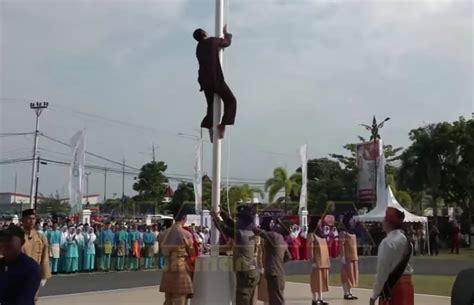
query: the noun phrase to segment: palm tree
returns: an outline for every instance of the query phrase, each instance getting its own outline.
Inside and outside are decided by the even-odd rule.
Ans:
[[[287,210],[287,204],[289,201],[291,194],[298,194],[300,193],[302,177],[301,172],[295,172],[290,178],[288,175],[287,170],[281,167],[277,167],[273,173],[273,177],[267,180],[265,184],[265,191],[269,191],[269,201],[274,202],[275,197],[282,189],[284,192],[284,197],[277,200],[283,199],[285,206],[285,213]]]
[[[227,208],[229,212],[234,211],[237,204],[242,203],[247,203],[251,202],[254,197],[254,194],[258,194],[259,196],[263,198],[264,194],[260,188],[254,187],[247,184],[242,184],[244,185],[233,186],[228,189],[224,189],[222,193],[221,202],[227,202]]]

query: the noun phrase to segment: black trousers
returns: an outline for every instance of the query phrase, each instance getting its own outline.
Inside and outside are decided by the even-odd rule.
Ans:
[[[207,113],[203,120],[202,119],[201,127],[209,129],[212,129],[213,123],[213,114],[214,94],[220,95],[224,105],[224,114],[221,123],[223,125],[233,125],[235,120],[236,112],[236,99],[232,92],[228,86],[224,81],[221,85],[214,89],[210,89],[204,90],[205,95],[207,103]]]
[[[284,276],[280,275],[278,276],[272,275],[268,275],[268,273],[265,277],[267,282],[269,301],[269,305],[285,305],[284,294],[285,284],[285,280]]]

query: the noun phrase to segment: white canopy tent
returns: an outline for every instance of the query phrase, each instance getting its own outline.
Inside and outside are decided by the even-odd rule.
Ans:
[[[415,222],[426,223],[428,222],[427,217],[419,216],[413,214],[409,212],[401,206],[394,196],[389,185],[383,192],[386,196],[377,197],[377,203],[375,208],[369,212],[363,215],[355,216],[354,215],[354,219],[359,222],[381,222],[384,220],[385,214],[387,207],[393,207],[405,213],[405,217],[404,222]],[[382,193],[378,191],[377,193]]]
[[[381,222],[384,220],[385,214],[387,207],[393,207],[405,213],[405,218],[404,222],[420,222],[426,224],[428,223],[427,217],[417,216],[409,212],[401,206],[394,196],[392,191],[390,187],[386,185],[385,173],[385,157],[383,153],[383,148],[382,139],[379,142],[379,160],[377,170],[377,174],[376,197],[377,195],[376,207],[367,213],[363,215],[354,216],[354,220],[361,222]]]

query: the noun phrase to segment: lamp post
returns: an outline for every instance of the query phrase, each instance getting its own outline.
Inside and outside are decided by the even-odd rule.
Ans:
[[[45,165],[49,164],[48,163],[44,161],[41,161],[39,156],[38,155],[36,165],[37,163],[36,174],[35,189],[34,204],[34,208],[36,211],[37,207],[38,196],[39,178],[39,174],[40,164]]]
[[[30,109],[34,110],[36,117],[36,122],[34,142],[33,153],[33,157],[32,174],[30,192],[30,208],[34,208],[35,205],[34,200],[34,196],[36,192],[35,188],[37,184],[37,179],[36,175],[37,171],[38,151],[39,126],[39,119],[41,114],[43,110],[47,108],[49,104],[48,102],[38,102],[34,103],[30,103]]]

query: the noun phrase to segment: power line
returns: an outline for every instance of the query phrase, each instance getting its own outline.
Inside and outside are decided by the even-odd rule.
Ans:
[[[112,160],[94,153],[86,151],[85,153],[87,154],[106,161],[122,166],[122,163],[117,161]],[[45,138],[55,142],[66,146],[71,147],[71,145],[64,142],[51,137],[46,135],[43,133],[40,135],[43,136]],[[139,171],[140,169],[130,166],[126,165],[125,167],[135,170]]]
[[[36,134],[33,132],[24,132],[22,133],[0,133],[0,137],[19,136],[22,136]]]

